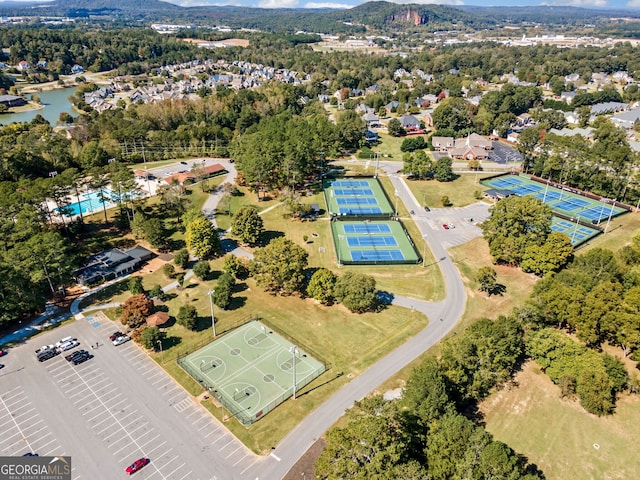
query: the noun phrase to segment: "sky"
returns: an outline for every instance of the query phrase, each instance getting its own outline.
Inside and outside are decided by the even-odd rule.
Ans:
[[[401,4],[411,3],[419,4],[469,5],[474,6],[518,6],[541,5],[565,5],[588,8],[621,8],[640,9],[640,0],[386,0]],[[368,0],[162,0],[167,2],[182,6],[217,5],[231,5],[252,7],[273,8],[352,8]],[[17,0],[21,1],[36,1],[40,3],[44,0]],[[11,0],[0,0],[0,4],[5,2]]]
[[[401,4],[409,3],[430,4],[434,3],[452,5],[493,6],[517,6],[540,5],[565,5],[589,8],[627,8],[640,9],[640,0],[510,0],[389,0]],[[182,6],[211,5],[232,5],[268,8],[351,8],[362,3],[367,0],[163,0]]]

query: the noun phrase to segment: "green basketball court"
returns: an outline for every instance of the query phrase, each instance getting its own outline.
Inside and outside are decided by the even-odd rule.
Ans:
[[[197,381],[203,385],[224,407],[242,423],[247,425],[255,422],[285,400],[294,394],[294,380],[296,392],[326,371],[325,365],[276,333],[260,322],[256,320],[248,323],[213,341],[204,347],[178,360],[178,364]]]

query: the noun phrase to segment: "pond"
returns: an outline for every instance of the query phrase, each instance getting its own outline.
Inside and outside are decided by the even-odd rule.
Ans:
[[[34,94],[40,97],[41,104],[44,104],[44,108],[16,113],[0,114],[0,125],[6,125],[16,122],[29,122],[34,119],[37,114],[42,115],[51,125],[55,126],[61,112],[66,112],[74,116],[79,114],[73,110],[72,105],[67,98],[71,96],[76,92],[77,87],[66,88],[47,91]],[[25,97],[30,98],[32,94],[26,94]]]

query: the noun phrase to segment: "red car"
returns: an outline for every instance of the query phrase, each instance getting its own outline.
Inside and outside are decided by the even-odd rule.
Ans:
[[[443,229],[448,230],[449,230],[449,225],[447,224],[442,224]]]
[[[7,354],[7,352],[3,350],[0,349],[0,357],[1,357]]]
[[[129,475],[131,475],[136,472],[143,468],[143,467],[149,463],[149,459],[147,458],[140,458],[132,463],[131,465],[126,468],[125,472]]]

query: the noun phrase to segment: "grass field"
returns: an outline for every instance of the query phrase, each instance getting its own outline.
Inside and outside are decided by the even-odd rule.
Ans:
[[[451,206],[458,207],[462,207],[479,201],[475,196],[476,192],[482,192],[488,188],[477,182],[485,178],[492,175],[479,173],[477,174],[461,174],[458,179],[452,182],[440,182],[433,180],[407,180],[407,184],[417,200],[432,208],[439,208],[443,207],[441,199],[444,195],[448,196]]]
[[[238,286],[230,310],[215,309],[216,325],[219,333],[251,318],[258,317],[301,347],[314,355],[318,353],[330,367],[329,371],[304,388],[295,402],[286,402],[248,429],[235,422],[230,422],[226,425],[254,451],[261,452],[271,447],[316,406],[355,376],[362,372],[375,361],[398,346],[427,325],[427,319],[421,314],[396,307],[389,307],[378,313],[354,315],[339,305],[328,307],[319,305],[313,300],[294,297],[275,297],[265,293],[251,279]],[[195,279],[183,289],[175,292],[176,296],[165,303],[170,315],[175,316],[180,306],[189,303],[195,306],[199,315],[197,331],[188,331],[176,323],[168,327],[164,353],[165,368],[194,395],[202,391],[175,363],[175,358],[194,350],[211,339],[209,302],[205,291],[215,286],[215,282],[199,282]],[[214,271],[221,268],[221,259],[214,262]],[[154,360],[161,362],[160,353],[153,353]],[[222,412],[210,406],[211,411],[218,415]]]
[[[548,480],[581,479],[594,479],[623,480],[640,478],[640,464],[637,451],[640,440],[640,396],[625,396],[618,400],[615,414],[607,417],[598,417],[587,413],[576,400],[560,399],[559,390],[533,362],[529,362],[516,378],[517,386],[495,393],[483,402],[480,407],[485,416],[487,430],[493,434],[496,439],[504,442],[542,469]]]

